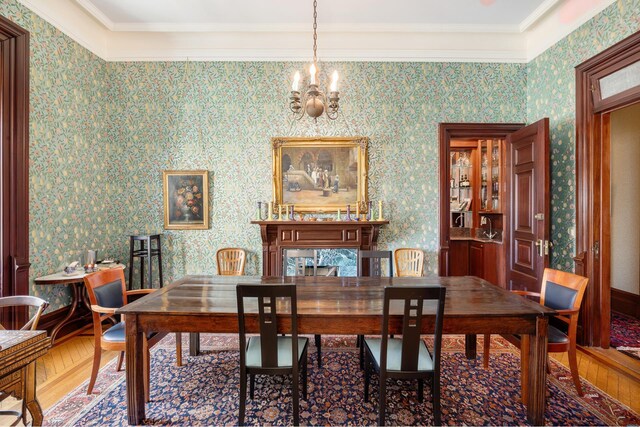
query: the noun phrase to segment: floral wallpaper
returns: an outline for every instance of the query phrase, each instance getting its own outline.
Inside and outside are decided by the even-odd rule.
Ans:
[[[619,0],[565,38],[527,64],[527,122],[533,122],[544,117],[550,117],[552,197],[552,240],[554,244],[552,255],[552,267],[572,271],[574,266],[572,259],[575,253],[575,73],[576,66],[626,37],[640,30],[640,0]]]
[[[105,149],[107,142],[107,118],[106,103],[109,87],[106,71],[105,62],[73,41],[54,27],[15,1],[2,0],[0,4],[0,14],[30,31],[30,147],[29,183],[30,199],[30,261],[31,293],[42,297],[52,303],[49,312],[69,303],[69,291],[63,286],[34,286],[33,278],[59,271],[83,250],[92,248],[100,251],[109,246],[112,235],[106,222],[106,212],[109,208],[109,196],[103,191],[108,179]]]
[[[385,216],[392,222],[381,233],[379,246],[384,250],[407,246],[421,248],[427,252],[427,270],[437,273],[438,223],[438,123],[463,121],[478,122],[520,122],[525,120],[526,66],[519,64],[421,63],[323,63],[321,67],[329,72],[335,68],[340,72],[343,117],[334,122],[292,121],[288,112],[287,99],[291,76],[305,64],[274,62],[176,62],[124,63],[107,63],[107,77],[111,85],[108,107],[112,146],[109,150],[111,203],[108,219],[112,234],[123,239],[130,233],[163,232],[161,172],[165,169],[206,169],[210,171],[211,204],[211,229],[204,231],[164,231],[163,257],[165,281],[191,273],[216,273],[215,251],[224,246],[244,247],[249,253],[247,274],[261,274],[261,242],[258,227],[249,223],[255,216],[257,202],[272,199],[271,178],[272,174],[270,138],[274,136],[341,135],[365,135],[369,137],[369,192],[371,200],[383,200]],[[128,249],[124,243],[116,255],[124,259]]]
[[[361,135],[369,136],[369,193],[371,200],[383,200],[390,223],[380,235],[380,249],[414,246],[425,249],[427,270],[437,273],[438,219],[438,122],[530,122],[550,115],[552,141],[554,265],[572,268],[574,216],[574,97],[573,66],[638,29],[639,0],[620,0],[527,65],[474,63],[321,63],[322,71],[339,70],[342,116],[335,122],[294,121],[288,116],[287,98],[291,77],[305,64],[284,62],[104,62],[14,0],[1,0],[0,13],[31,31],[31,66],[30,237],[32,278],[57,271],[83,249],[98,249],[100,258],[107,255],[127,261],[130,234],[163,233],[164,282],[186,274],[215,273],[215,251],[222,246],[241,246],[249,251],[247,274],[260,274],[261,244],[257,226],[249,225],[255,214],[256,202],[271,200],[271,151],[269,143],[272,136]],[[163,231],[161,171],[169,169],[207,169],[210,173],[210,229],[203,231]],[[32,285],[32,293],[51,301],[51,311],[69,303],[68,291],[64,286],[41,287]]]

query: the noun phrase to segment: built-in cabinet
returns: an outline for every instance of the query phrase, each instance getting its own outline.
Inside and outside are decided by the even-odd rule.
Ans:
[[[503,238],[509,204],[508,198],[505,192],[505,151],[507,135],[521,128],[522,124],[451,124],[445,123],[440,125],[441,229],[440,274],[446,276],[472,275],[483,278],[492,283],[505,287],[505,260],[506,252]]]

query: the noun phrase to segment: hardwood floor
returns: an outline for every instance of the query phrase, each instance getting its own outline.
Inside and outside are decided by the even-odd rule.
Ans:
[[[93,351],[93,336],[88,334],[76,336],[57,345],[38,361],[37,372],[38,389],[37,394],[43,409],[45,411],[83,382],[89,378],[91,370]],[[579,371],[582,378],[588,381],[612,397],[640,413],[640,384],[640,375],[634,378],[632,374],[624,374],[612,368],[595,357],[580,350],[578,356]],[[566,352],[561,354],[552,354],[553,358],[568,367],[568,361]],[[105,352],[102,357],[102,365],[116,357],[118,352]],[[8,399],[1,404],[2,409],[6,409],[11,406],[15,406],[16,402]],[[12,422],[7,419],[0,417],[0,426]],[[626,359],[622,362],[637,363],[640,367],[640,363],[623,355]]]

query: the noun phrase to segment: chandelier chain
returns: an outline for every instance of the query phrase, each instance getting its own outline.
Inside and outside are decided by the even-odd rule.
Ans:
[[[316,64],[317,62],[317,52],[316,54],[317,48],[317,0],[314,0],[313,7],[314,5],[314,11],[313,20],[314,18],[313,27],[313,63]]]

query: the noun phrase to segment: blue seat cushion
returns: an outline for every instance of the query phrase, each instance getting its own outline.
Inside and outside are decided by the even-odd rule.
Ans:
[[[402,351],[402,339],[396,338],[392,338],[388,340],[387,351],[387,371],[401,371]],[[434,364],[424,341],[420,340],[418,362],[418,367],[417,371],[433,371],[434,367]],[[380,366],[381,343],[382,342],[382,338],[365,338],[365,342],[375,359],[376,363]]]
[[[557,328],[551,325],[549,325],[548,332],[548,342],[551,343],[567,343],[570,341],[569,340],[568,336]]]
[[[108,329],[104,332],[102,337],[103,341],[115,343],[116,342],[125,342],[125,322],[119,322]]]
[[[292,367],[292,336],[278,336],[277,348],[278,356],[278,367]],[[247,344],[246,359],[246,363],[247,367],[262,367],[261,350],[261,338],[257,336],[255,337],[250,337]],[[308,338],[302,337],[298,337],[298,359],[299,361],[308,343]]]

